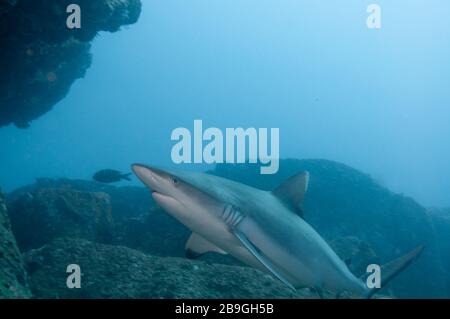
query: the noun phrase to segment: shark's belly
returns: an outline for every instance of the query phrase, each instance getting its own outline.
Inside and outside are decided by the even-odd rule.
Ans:
[[[313,228],[301,220],[291,220],[285,221],[281,224],[275,220],[271,220],[271,227],[261,227],[259,223],[253,219],[245,219],[239,227],[247,236],[250,240],[258,249],[287,275],[293,285],[297,287],[309,287],[326,288],[335,291],[351,290],[354,291],[360,289],[360,285],[356,278],[351,274],[347,267]]]
[[[347,290],[355,290],[357,286],[354,281],[354,276],[350,273],[345,265],[311,226],[296,216],[282,218],[265,215],[258,217],[246,215],[236,227],[243,233],[257,249],[275,265],[277,266],[290,283],[297,287],[315,287],[328,288],[336,291]],[[211,205],[194,205],[187,207],[180,213],[173,216],[194,232],[236,258],[249,265],[264,271],[269,271],[241,242],[232,232],[231,228],[224,220],[222,215],[226,204],[216,202]]]
[[[223,206],[213,207],[217,212],[211,212],[210,207],[205,209],[204,207],[200,206],[192,207],[183,216],[177,215],[173,216],[194,232],[223,250],[234,257],[246,264],[261,270],[266,271],[268,270],[258,261],[256,257],[252,255],[230,231],[229,227],[224,223],[220,216],[219,212],[223,210]]]

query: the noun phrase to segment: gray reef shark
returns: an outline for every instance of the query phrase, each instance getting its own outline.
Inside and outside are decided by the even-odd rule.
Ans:
[[[194,172],[172,172],[135,163],[132,167],[134,172],[151,191],[155,202],[193,232],[186,244],[186,254],[188,258],[194,258],[208,252],[227,253],[249,265],[272,274],[291,288],[311,287],[319,291],[326,290],[334,292],[338,295],[344,291],[356,296],[370,298],[378,288],[368,288],[364,281],[351,273],[346,265],[323,239],[303,218],[302,202],[309,183],[309,172],[302,172],[290,178],[273,191],[264,191],[247,185],[209,174]],[[422,245],[409,253],[381,267],[381,287],[409,265],[424,250]]]

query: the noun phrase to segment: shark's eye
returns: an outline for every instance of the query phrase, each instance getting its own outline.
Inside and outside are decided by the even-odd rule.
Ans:
[[[174,177],[173,179],[172,177],[172,182],[175,186],[176,185],[180,182],[179,181],[178,179]]]

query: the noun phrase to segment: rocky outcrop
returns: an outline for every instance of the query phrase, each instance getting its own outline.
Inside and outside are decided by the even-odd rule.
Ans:
[[[55,189],[71,191],[90,192],[101,192],[109,195],[111,203],[111,213],[115,221],[119,223],[123,220],[145,216],[154,205],[150,192],[145,187],[117,187],[112,185],[100,183],[92,181],[67,179],[63,178],[59,179],[38,178],[34,184],[24,186],[7,195],[9,203],[17,201],[24,195],[28,193],[32,193],[44,189]]]
[[[83,238],[100,242],[112,242],[114,226],[111,211],[110,196],[101,192],[85,192],[70,190],[47,188],[43,188],[32,192],[25,193],[16,200],[9,204],[10,208],[10,216],[15,236],[22,251],[40,247],[56,238],[61,237]]]
[[[16,5],[17,1],[18,0],[2,0],[4,1],[0,1],[0,18],[4,15],[6,14]]]
[[[30,121],[40,116],[48,111],[67,94],[73,82],[84,76],[91,63],[90,42],[99,31],[106,31],[115,32],[123,25],[135,23],[140,15],[141,7],[140,0],[79,0],[75,2],[81,7],[82,19],[81,29],[68,29],[66,25],[67,14],[65,9],[73,1],[63,0],[0,0],[0,41],[1,45],[0,56],[0,111],[0,127],[12,123],[19,127],[24,128],[28,127]]]
[[[374,249],[369,243],[365,242],[354,236],[348,236],[346,237],[339,237],[329,242],[330,245],[340,258],[347,263],[348,266],[351,271],[358,276],[363,275],[366,271],[368,264],[381,264],[382,261]],[[385,289],[382,293],[387,293]]]
[[[27,252],[25,258],[28,272],[30,276],[30,282],[34,296],[38,298],[313,298],[317,296],[306,289],[295,292],[271,276],[250,268],[211,264],[179,258],[150,256],[136,250],[123,247],[98,244],[83,240],[61,239],[39,249]],[[79,264],[82,273],[81,282],[81,288],[69,289],[66,285],[67,276],[66,269],[69,264]]]
[[[4,201],[3,195],[0,192],[0,299],[5,298],[27,298],[31,296],[28,286],[27,276],[22,259],[22,258],[11,230],[11,227]]]
[[[440,256],[444,266],[446,272],[446,276],[443,282],[446,282],[447,290],[450,291],[450,208],[444,209],[435,209],[429,209],[428,212],[433,224],[435,231],[437,239],[437,244],[439,248]]]

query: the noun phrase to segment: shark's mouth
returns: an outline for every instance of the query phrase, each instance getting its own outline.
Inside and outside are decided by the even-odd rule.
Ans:
[[[151,190],[152,197],[157,201],[160,200],[172,200],[176,201],[176,199],[174,197],[167,195],[164,194],[154,190]]]
[[[185,209],[185,206],[178,200],[173,197],[156,191],[152,191],[152,196],[156,203],[164,209],[170,212],[172,212],[175,210]]]

